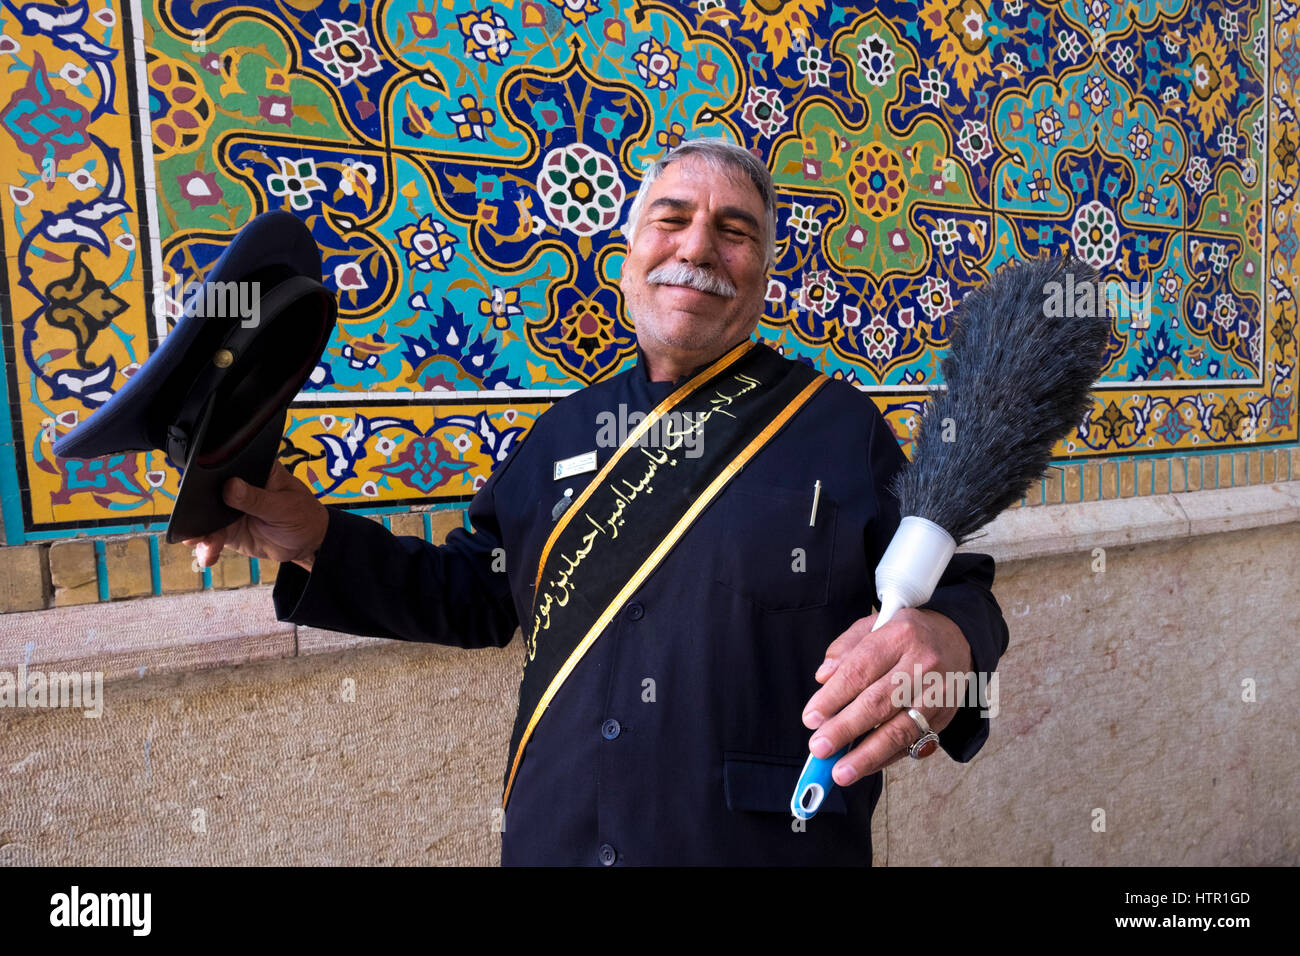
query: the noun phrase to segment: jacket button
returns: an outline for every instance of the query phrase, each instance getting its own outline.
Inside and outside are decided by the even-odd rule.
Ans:
[[[605,866],[610,866],[615,863],[617,856],[615,849],[609,843],[605,843],[600,846],[598,856],[600,863]]]
[[[610,718],[605,720],[601,726],[601,733],[605,740],[612,740],[618,737],[621,731],[620,723],[615,719]]]
[[[626,615],[629,620],[636,621],[644,618],[644,609],[642,605],[636,601],[626,606]]]

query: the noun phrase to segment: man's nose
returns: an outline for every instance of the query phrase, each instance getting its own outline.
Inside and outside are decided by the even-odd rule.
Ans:
[[[717,264],[717,246],[713,228],[706,220],[696,219],[680,232],[677,247],[677,254],[680,261],[702,268],[714,268]]]

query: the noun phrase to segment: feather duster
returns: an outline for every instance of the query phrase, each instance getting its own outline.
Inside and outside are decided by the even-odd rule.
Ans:
[[[903,515],[921,516],[945,529],[958,545],[1020,498],[1046,468],[1054,445],[1084,418],[1110,335],[1109,316],[1073,317],[1074,291],[1099,282],[1096,272],[1076,259],[1057,257],[1010,265],[997,273],[984,286],[965,297],[941,368],[946,389],[934,389],[917,433],[912,463],[900,471],[892,484]],[[1059,295],[1060,309],[1045,307],[1053,295]]]
[[[1097,293],[1098,273],[1077,259],[1057,256],[1008,265],[963,300],[942,368],[946,388],[933,390],[918,430],[913,458],[897,475],[892,486],[904,516],[875,574],[881,610],[872,630],[882,627],[899,609],[927,602],[957,547],[1024,494],[1031,482],[1043,474],[1055,444],[1080,422],[1088,409],[1090,391],[1101,370],[1110,334],[1110,317],[1103,308],[1100,315],[1075,316],[1075,290]],[[828,758],[809,757],[791,801],[791,811],[801,819],[811,818],[832,785],[830,771],[848,748]]]

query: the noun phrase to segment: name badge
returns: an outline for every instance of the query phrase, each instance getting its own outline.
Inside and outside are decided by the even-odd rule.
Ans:
[[[583,454],[559,461],[554,463],[554,480],[560,480],[567,477],[597,470],[597,459],[595,449]]]

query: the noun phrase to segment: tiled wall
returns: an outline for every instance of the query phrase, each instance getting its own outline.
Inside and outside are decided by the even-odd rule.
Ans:
[[[1297,436],[1293,194],[1297,180],[1297,16],[1262,0],[1170,0],[1123,5],[1101,0],[884,0],[880,3],[578,0],[383,0],[370,4],[206,4],[72,0],[68,24],[52,29],[33,4],[0,9],[0,138],[5,145],[0,303],[6,374],[0,421],[0,512],[9,545],[157,530],[177,489],[177,468],[158,451],[81,464],[53,459],[49,442],[88,416],[149,356],[175,316],[177,304],[153,290],[201,275],[241,223],[265,208],[289,208],[311,225],[342,308],[338,332],[290,417],[282,458],[328,502],[389,511],[463,503],[556,395],[627,367],[634,343],[616,283],[625,244],[618,227],[645,163],[687,135],[727,136],[766,157],[779,185],[779,249],[760,335],[871,392],[904,445],[947,342],[955,303],[1003,262],[1052,250],[1082,254],[1112,279],[1151,294],[1116,316],[1107,364],[1090,417],[1056,449],[1064,471],[1040,490],[1045,501],[1118,495],[1198,484],[1202,460],[1213,460],[1214,482],[1266,480],[1267,461]]]

